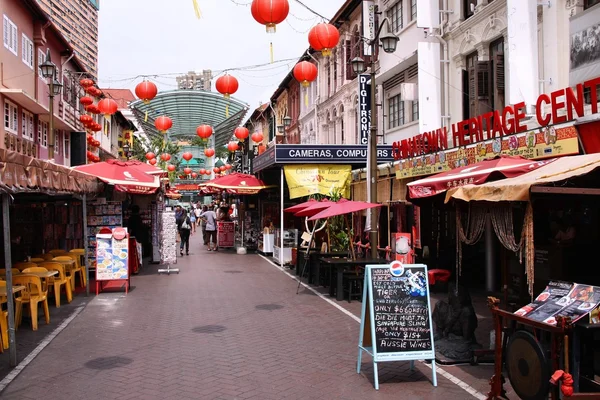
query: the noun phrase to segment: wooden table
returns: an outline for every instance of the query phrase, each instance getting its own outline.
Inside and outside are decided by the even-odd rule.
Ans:
[[[336,277],[336,300],[340,301],[344,299],[343,292],[343,273],[346,268],[352,266],[363,266],[374,264],[385,264],[389,262],[385,259],[380,259],[360,258],[354,260],[350,258],[321,258],[320,261],[330,267],[330,281],[329,293],[332,298],[334,295],[334,291],[333,278]],[[336,275],[333,274],[334,267],[336,270]]]
[[[13,286],[12,291],[13,294],[17,293],[26,289],[26,287],[24,286],[16,285],[18,286]],[[0,297],[6,297],[7,295],[7,291],[6,286],[1,286],[0,289]]]
[[[19,276],[26,275],[31,275],[36,276],[42,279],[44,279],[52,277],[58,275],[59,272],[54,270],[55,271],[37,272],[31,272],[24,274],[19,275]]]

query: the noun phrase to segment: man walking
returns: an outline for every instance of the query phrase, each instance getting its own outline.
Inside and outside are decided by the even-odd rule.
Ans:
[[[217,225],[216,221],[217,217],[215,212],[209,209],[201,213],[201,217],[206,221],[205,233],[205,241],[207,246],[207,250],[211,252],[211,238],[214,246],[214,251],[217,251]]]

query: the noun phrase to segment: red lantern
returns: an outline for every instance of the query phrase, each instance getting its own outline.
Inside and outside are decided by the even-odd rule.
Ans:
[[[147,152],[149,153],[146,153],[145,157],[147,160],[151,160],[155,158],[156,157],[155,153],[151,152]]]
[[[317,72],[318,74],[317,68],[314,64],[307,61],[301,61],[294,67],[293,72],[295,79],[300,82],[303,87],[309,87],[311,82],[313,82],[317,77]]]
[[[259,23],[266,26],[266,31],[273,34],[276,30],[276,25],[284,21],[289,12],[289,4],[288,0],[253,0],[251,6],[251,12],[254,19]]]
[[[99,147],[101,143],[99,142],[101,141],[95,140],[94,143],[94,147]]]
[[[226,164],[225,166],[227,170],[229,170],[233,167],[229,164]]]
[[[215,154],[215,150],[211,148],[208,148],[204,150],[204,152],[206,157],[213,157]]]
[[[94,122],[93,126],[91,128],[92,131],[97,132],[101,131],[102,130],[102,126],[98,123]]]
[[[169,164],[167,167],[168,171],[173,172],[177,169],[176,168],[175,165]]]
[[[234,130],[234,134],[236,138],[243,142],[249,136],[249,132],[247,128],[243,127],[239,127]]]
[[[89,124],[89,123],[93,122],[93,117],[89,115],[81,115],[79,118],[81,123],[85,124]]]
[[[214,167],[213,170],[215,174],[221,173],[220,172],[220,168],[216,167]]]
[[[115,100],[108,98],[104,98],[98,102],[98,110],[104,115],[106,119],[110,119],[111,115],[116,113],[118,109],[118,105]]]
[[[205,175],[207,171],[206,169],[200,169],[199,172],[200,175]]]
[[[184,169],[184,173],[187,175],[191,174],[192,170],[191,168],[187,167],[185,168]]]
[[[254,143],[260,143],[263,141],[263,137],[262,133],[258,132],[256,132],[252,134],[251,138]]]
[[[198,173],[195,172],[194,171],[191,175],[193,179],[196,179],[198,177]]]
[[[199,125],[196,130],[197,136],[198,136],[203,139],[208,139],[213,133],[213,129],[211,126],[207,125]]]
[[[238,90],[239,86],[238,80],[234,77],[228,74],[225,74],[217,79],[215,85],[217,91],[222,94],[227,98],[228,98],[232,95]]]
[[[95,104],[91,104],[86,106],[85,105],[85,110],[93,114],[99,114],[99,110],[98,110],[96,105]],[[90,97],[89,99],[91,99]]]
[[[333,25],[325,23],[320,23],[312,28],[309,33],[308,38],[311,47],[315,50],[321,52],[323,56],[331,56],[331,50],[337,46],[340,36],[338,29]]]
[[[186,161],[190,161],[193,157],[192,153],[188,152],[186,152],[182,154],[182,158],[186,160]]]
[[[99,97],[103,94],[102,90],[98,89],[100,88],[93,87],[93,94],[95,97]]]
[[[166,153],[162,153],[164,154],[161,154],[161,159],[164,161],[169,161],[171,158],[170,154]]]
[[[81,104],[85,107],[90,106],[94,101],[91,97],[85,96],[80,99],[80,104]]]
[[[211,171],[207,169],[205,173],[205,175],[210,176],[211,175]]]
[[[227,146],[227,149],[232,153],[238,150],[239,148],[238,144],[235,142],[229,142]]]
[[[157,160],[154,158],[149,160],[149,164],[153,165],[153,166],[157,164]]]
[[[83,88],[87,88],[94,85],[94,81],[88,78],[85,78],[80,80],[80,84]]]
[[[90,95],[95,96],[96,90],[96,88],[92,86],[90,86],[85,88],[85,92],[89,94]]]
[[[156,97],[158,91],[157,86],[153,83],[148,81],[144,81],[135,86],[135,92],[136,96],[144,102],[144,104],[148,104],[150,101]]]
[[[155,126],[158,131],[164,134],[168,130],[172,127],[172,119],[166,116],[159,116],[155,121]]]
[[[221,172],[225,172],[227,170],[226,166],[222,166],[219,168]]]

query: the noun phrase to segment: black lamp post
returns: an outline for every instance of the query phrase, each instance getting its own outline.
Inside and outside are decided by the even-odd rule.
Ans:
[[[377,181],[378,177],[377,156],[377,115],[376,92],[376,79],[375,62],[374,58],[378,38],[385,53],[391,53],[395,52],[399,38],[395,35],[389,32],[380,36],[383,26],[387,23],[389,28],[389,21],[386,17],[378,28],[376,34],[372,40],[364,39],[371,48],[371,61],[369,66],[371,79],[371,119],[370,134],[368,140],[368,154],[369,164],[367,167],[367,181],[370,189],[369,196],[369,202],[373,203],[377,203]],[[377,214],[375,207],[370,210],[370,221],[371,219],[370,234],[371,254],[372,258],[378,258],[378,236],[376,216]],[[350,61],[354,74],[362,74],[366,69],[365,61],[360,57],[356,57]]]
[[[48,152],[48,159],[53,159],[54,157],[55,140],[54,131],[53,111],[54,105],[54,97],[61,95],[62,85],[56,78],[57,67],[51,60],[50,50],[48,48],[46,56],[46,60],[39,66],[43,77],[49,81],[49,119]]]

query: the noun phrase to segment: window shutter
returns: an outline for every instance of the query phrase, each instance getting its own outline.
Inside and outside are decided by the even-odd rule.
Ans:
[[[487,61],[478,61],[476,66],[477,70],[477,83],[476,81],[477,89],[477,96],[479,100],[485,100],[489,99],[490,95],[490,63]]]
[[[3,42],[5,46],[10,46],[10,34],[7,17],[5,15],[3,18]]]
[[[504,58],[504,54],[497,54],[496,56],[494,70],[494,81],[496,86],[497,92],[500,96],[505,94],[505,79]]]
[[[11,23],[11,27],[12,45],[12,49],[16,52],[14,53],[18,52],[18,40],[17,38],[18,34],[16,25],[12,24]]]
[[[345,43],[345,48],[346,70],[346,79],[350,81],[351,80],[353,80],[356,76],[353,71],[352,68],[351,61],[353,57],[352,56],[352,41],[350,40],[346,40]]]
[[[470,66],[468,70],[468,88],[469,110],[469,117],[477,116],[477,109],[478,109],[477,105],[478,101],[477,92],[477,78],[476,69],[474,66]]]

